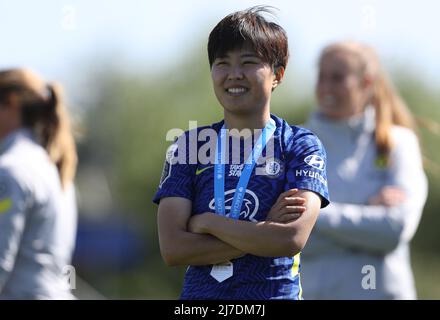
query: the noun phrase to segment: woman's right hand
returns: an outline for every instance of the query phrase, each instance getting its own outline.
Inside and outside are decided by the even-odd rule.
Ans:
[[[288,223],[298,219],[306,210],[306,199],[301,197],[297,197],[293,196],[300,190],[296,189],[291,189],[279,195],[276,203],[272,207],[266,218],[266,221],[271,221],[279,223]]]

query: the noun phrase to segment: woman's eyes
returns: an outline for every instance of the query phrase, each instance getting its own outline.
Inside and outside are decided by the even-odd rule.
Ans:
[[[260,63],[258,61],[250,60],[247,60],[240,62],[245,65],[246,64],[256,64]],[[224,65],[229,64],[225,61],[218,61],[214,64],[217,65]]]
[[[337,82],[341,82],[345,79],[345,75],[341,74],[335,74],[325,75],[319,74],[318,79],[319,82],[325,81],[329,81],[337,83]]]

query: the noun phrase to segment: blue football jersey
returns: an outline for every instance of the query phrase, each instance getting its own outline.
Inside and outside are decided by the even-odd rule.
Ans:
[[[276,125],[276,130],[253,170],[241,207],[239,219],[254,222],[263,221],[281,193],[293,188],[313,191],[321,197],[321,207],[327,206],[329,202],[325,163],[326,163],[326,154],[323,146],[317,137],[309,130],[295,126],[291,126],[284,120],[271,115]],[[213,265],[199,266],[189,266],[186,272],[181,299],[188,299],[301,299],[300,268],[300,253],[293,257],[262,257],[249,254],[233,260],[233,276],[219,283],[210,274]],[[179,143],[174,144],[167,150],[167,156],[159,187],[153,201],[158,204],[161,198],[170,197],[181,197],[192,200],[192,215],[215,211],[214,194],[214,150],[206,152],[206,144],[208,140],[196,138],[206,128],[218,133],[223,126],[224,120],[207,127],[201,127],[185,133]],[[249,152],[246,139],[229,137],[227,145],[228,155],[225,167],[225,207],[227,216],[233,200],[236,187]],[[200,154],[211,156],[211,162],[200,161]],[[239,144],[239,157],[234,151]],[[180,161],[175,161],[180,157]]]

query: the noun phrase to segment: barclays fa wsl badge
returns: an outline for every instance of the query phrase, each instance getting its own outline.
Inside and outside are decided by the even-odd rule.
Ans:
[[[233,276],[233,264],[230,260],[219,264],[213,265],[210,275],[219,282],[222,282],[227,279]]]

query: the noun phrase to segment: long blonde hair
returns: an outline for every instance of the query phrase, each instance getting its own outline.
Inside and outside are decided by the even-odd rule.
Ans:
[[[392,84],[383,68],[382,67],[378,56],[373,48],[364,44],[352,41],[341,41],[330,45],[324,48],[319,59],[322,60],[324,56],[338,52],[343,52],[352,55],[358,62],[360,77],[369,76],[372,81],[372,89],[369,103],[375,107],[376,121],[375,139],[378,158],[383,164],[387,164],[389,159],[390,153],[393,147],[393,143],[391,135],[391,129],[392,125],[397,125],[411,129],[416,133],[417,129],[415,119],[408,107]]]
[[[47,83],[32,71],[25,69],[11,69],[9,70],[0,71],[0,99],[3,100],[8,98],[12,94],[16,96],[21,107],[22,122],[22,126],[32,129],[41,144],[47,151],[51,160],[57,167],[62,185],[64,187],[73,181],[75,175],[77,163],[77,154],[68,113],[63,101],[62,87],[55,83]]]

